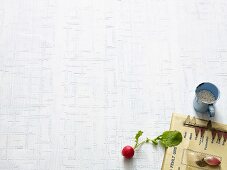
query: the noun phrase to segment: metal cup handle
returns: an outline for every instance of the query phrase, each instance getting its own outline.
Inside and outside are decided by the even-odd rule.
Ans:
[[[210,104],[208,107],[208,112],[209,110],[210,117],[214,117],[215,113],[215,109],[213,105],[214,104]]]

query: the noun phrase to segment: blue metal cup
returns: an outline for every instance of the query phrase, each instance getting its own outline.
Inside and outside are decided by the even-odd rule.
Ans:
[[[215,110],[214,105],[218,99],[219,97],[219,91],[217,87],[213,84],[208,82],[204,82],[197,86],[197,87],[195,91],[195,98],[193,104],[195,111],[202,113],[207,113],[211,116],[209,117],[214,117],[215,113]],[[203,90],[205,90],[211,92],[215,98],[215,100],[211,102],[205,102],[201,100],[198,96],[198,93]]]

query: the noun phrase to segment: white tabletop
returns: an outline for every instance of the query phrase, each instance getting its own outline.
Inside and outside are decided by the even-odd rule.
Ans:
[[[133,146],[133,137],[138,130],[144,130],[144,137],[148,136],[152,138],[168,129],[172,112],[195,115],[192,105],[195,87],[200,83],[206,81],[212,82],[219,87],[221,94],[220,100],[216,103],[216,120],[227,124],[227,9],[227,2],[223,0],[218,1],[206,0],[113,0],[0,0],[0,170],[121,170],[146,170],[150,169],[160,170],[164,153],[163,148],[150,145],[145,145],[136,152],[134,157],[131,161],[124,160],[121,154],[122,147],[128,144]]]

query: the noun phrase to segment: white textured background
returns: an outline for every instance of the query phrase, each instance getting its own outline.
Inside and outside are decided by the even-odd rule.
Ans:
[[[188,114],[194,114],[192,104],[195,86],[204,81],[214,82],[220,88],[221,97],[216,106],[217,110],[216,119],[227,124],[227,0],[221,0],[77,0],[0,0],[0,170],[128,170],[160,170],[163,157],[163,148],[150,145],[143,146],[131,161],[125,161],[120,154],[122,147],[127,144],[133,144],[133,137],[138,130],[145,130],[144,136],[154,137],[168,129],[172,111]]]

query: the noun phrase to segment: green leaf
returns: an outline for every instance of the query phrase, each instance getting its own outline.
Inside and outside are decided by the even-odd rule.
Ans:
[[[139,139],[142,135],[143,133],[144,132],[140,130],[140,132],[139,130],[135,136],[135,142],[134,149],[136,149],[138,147],[139,143]]]
[[[146,138],[145,142],[148,143],[149,143],[150,139],[148,138]]]
[[[182,134],[178,131],[166,131],[164,132],[163,133],[163,134],[159,136],[153,140],[152,139],[153,144],[157,145],[158,143],[158,139],[165,147],[169,147],[176,146],[180,144],[182,140]]]
[[[178,131],[166,131],[162,134],[162,138],[160,140],[162,144],[166,147],[170,147],[179,145],[181,143],[182,139],[182,134]]]
[[[140,132],[139,130],[135,136],[135,142],[138,143],[139,138],[142,136],[143,132],[143,131],[140,130]]]

